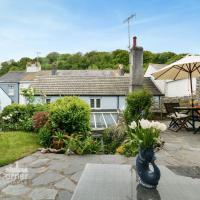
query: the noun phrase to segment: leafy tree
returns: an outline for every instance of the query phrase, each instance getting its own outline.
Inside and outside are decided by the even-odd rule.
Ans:
[[[55,63],[57,64],[57,68],[65,70],[70,69],[116,69],[119,64],[123,64],[125,71],[128,72],[129,70],[129,52],[125,50],[118,49],[111,52],[103,52],[93,51],[83,54],[79,52],[74,54],[70,54],[66,53],[64,54],[60,54],[56,52],[51,52],[45,57],[40,57],[38,58],[43,70],[48,70],[52,69],[52,64]],[[146,69],[149,63],[168,64],[173,62],[183,57],[186,54],[176,54],[172,52],[154,53],[150,51],[144,51],[144,69]],[[25,70],[27,62],[31,61],[36,60],[36,58],[32,59],[27,57],[23,57],[18,61],[11,60],[3,63],[0,65],[2,66],[0,70],[0,76],[7,73],[9,71],[20,71]]]

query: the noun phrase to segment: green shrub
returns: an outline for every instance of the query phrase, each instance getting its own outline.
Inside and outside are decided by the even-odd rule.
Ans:
[[[104,153],[108,154],[112,154],[115,153],[117,148],[121,145],[125,138],[126,134],[125,126],[123,125],[119,125],[117,126],[113,126],[108,128],[104,130],[103,135],[104,152]]]
[[[61,98],[54,102],[50,104],[50,106],[49,123],[53,131],[60,131],[71,134],[71,133],[78,132],[85,133],[90,130],[90,109],[87,103],[77,97],[63,97],[65,98]]]
[[[22,129],[25,131],[33,131],[33,121],[31,117],[25,117],[23,121],[21,123]]]
[[[101,146],[100,142],[96,140],[89,134],[86,136],[78,135],[74,135],[72,134],[66,142],[67,150],[68,151],[72,152],[79,155],[88,154],[95,154],[101,151]]]
[[[25,119],[29,117],[30,116],[29,111],[30,110],[27,110],[25,105],[13,104],[10,105],[5,107],[1,114],[0,115],[0,127],[4,130],[23,130],[22,125]]]
[[[44,127],[40,129],[38,134],[40,142],[41,145],[45,147],[50,147],[52,138],[52,135],[50,131],[47,127]]]
[[[36,105],[29,104],[27,105],[14,104],[16,103],[6,106],[0,115],[0,128],[3,130],[19,130],[32,131],[33,129],[33,124],[32,117],[34,113],[40,110],[42,110],[42,111],[47,109],[45,105],[38,104]]]
[[[142,118],[148,118],[149,114],[150,114],[150,110],[152,103],[152,95],[146,90],[138,90],[131,93],[129,93],[126,99],[126,108],[124,112],[124,116],[126,124],[130,124],[133,121],[137,121],[141,119]]]

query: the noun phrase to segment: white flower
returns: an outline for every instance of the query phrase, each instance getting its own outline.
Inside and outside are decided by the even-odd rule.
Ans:
[[[9,116],[5,116],[1,118],[4,120],[7,120],[11,118]]]
[[[145,129],[151,128],[151,122],[149,120],[141,119],[139,122],[142,128]]]
[[[165,124],[163,123],[161,123],[157,121],[152,121],[151,123],[151,127],[161,131],[165,131],[167,128]]]
[[[134,121],[130,123],[132,124],[128,126],[132,129],[135,129],[137,127],[137,123]]]

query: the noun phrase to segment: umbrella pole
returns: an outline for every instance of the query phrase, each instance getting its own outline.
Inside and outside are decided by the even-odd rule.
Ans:
[[[194,106],[193,97],[193,88],[192,77],[192,73],[189,73],[190,85],[191,89],[191,93],[192,103],[192,108]]]

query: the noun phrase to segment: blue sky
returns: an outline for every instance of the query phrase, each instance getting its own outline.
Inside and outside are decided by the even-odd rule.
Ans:
[[[85,52],[93,50],[104,51],[111,51],[118,48],[123,49],[127,49],[128,44],[127,31],[127,27],[122,21],[131,14],[136,13],[136,17],[133,21],[131,27],[131,35],[136,35],[138,38],[138,44],[142,45],[145,50],[150,50],[154,52],[172,51],[178,53],[191,53],[200,54],[200,0],[0,0],[0,62],[11,58],[18,59],[26,56],[31,57],[35,57],[37,52],[41,52],[41,56],[45,55],[50,52],[55,51],[62,53],[66,53]]]

